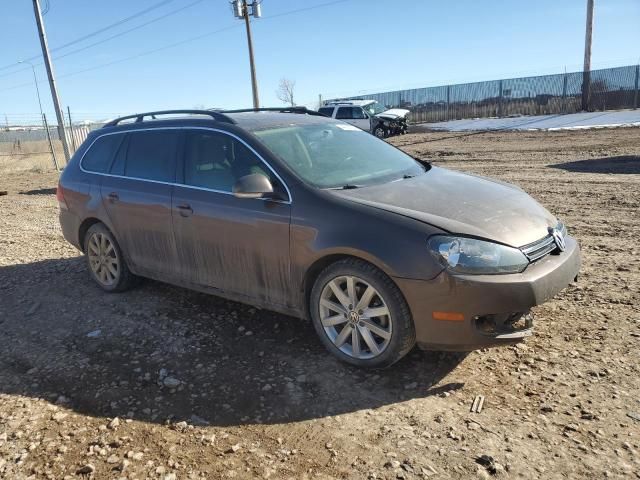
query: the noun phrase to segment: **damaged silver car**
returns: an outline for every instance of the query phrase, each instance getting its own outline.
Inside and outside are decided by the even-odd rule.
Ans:
[[[370,99],[366,100],[350,100],[330,101],[318,110],[322,115],[349,123],[363,130],[368,131],[379,138],[385,138],[394,135],[399,135],[407,133],[408,129],[408,116],[410,111],[405,109],[397,108],[388,109],[376,101]]]

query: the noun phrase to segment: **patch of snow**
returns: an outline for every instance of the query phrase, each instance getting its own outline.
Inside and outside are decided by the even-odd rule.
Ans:
[[[534,131],[539,130],[555,131],[560,130],[572,130],[598,128],[627,127],[640,126],[640,109],[638,110],[628,110],[597,112],[582,112],[573,114],[543,115],[496,118],[487,118],[449,121],[445,122],[425,123],[418,124],[415,127],[433,130],[452,131],[506,130]]]

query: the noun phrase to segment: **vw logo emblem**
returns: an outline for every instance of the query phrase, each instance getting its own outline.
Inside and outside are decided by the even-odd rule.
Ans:
[[[359,314],[355,311],[351,311],[349,315],[350,316],[350,320],[355,323],[359,321]]]
[[[558,248],[561,252],[565,252],[566,246],[565,240],[561,232],[562,231],[556,230],[558,229],[553,229],[551,233]]]

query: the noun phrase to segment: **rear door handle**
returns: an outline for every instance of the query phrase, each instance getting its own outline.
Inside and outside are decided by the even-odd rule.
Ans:
[[[190,205],[186,204],[180,204],[182,205],[177,205],[176,207],[179,211],[181,216],[186,217],[192,215],[193,211],[193,210]]]
[[[107,195],[108,199],[112,202],[119,200],[119,197],[117,193],[113,192],[112,192]]]

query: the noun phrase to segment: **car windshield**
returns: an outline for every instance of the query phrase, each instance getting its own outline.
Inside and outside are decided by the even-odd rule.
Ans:
[[[376,115],[383,112],[387,110],[387,108],[377,102],[373,103],[365,106],[364,109],[371,115]]]
[[[293,169],[298,176],[311,185],[321,188],[353,188],[382,183],[415,176],[425,172],[425,167],[400,150],[351,125],[344,123],[322,123],[296,125],[262,130],[253,132],[265,145],[268,149]]]

